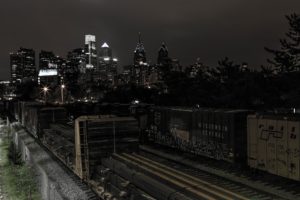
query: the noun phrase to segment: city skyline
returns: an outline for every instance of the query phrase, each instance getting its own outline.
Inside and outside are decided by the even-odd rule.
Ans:
[[[68,51],[82,46],[84,34],[93,34],[97,36],[97,47],[106,42],[113,48],[116,56],[120,61],[120,66],[133,63],[133,53],[138,40],[138,32],[142,32],[142,37],[148,59],[152,64],[156,62],[158,50],[162,42],[166,42],[171,57],[179,59],[182,65],[194,64],[199,56],[204,64],[216,67],[218,60],[227,56],[239,63],[248,62],[250,67],[258,67],[266,62],[268,54],[264,49],[265,45],[274,49],[280,45],[278,39],[283,37],[288,25],[283,15],[299,11],[300,2],[293,0],[283,2],[277,1],[260,2],[257,0],[245,3],[233,0],[225,2],[216,1],[209,3],[194,1],[184,4],[178,1],[163,1],[139,2],[135,0],[125,2],[111,1],[97,1],[89,0],[72,2],[68,0],[60,1],[43,1],[32,0],[25,2],[10,1],[1,6],[1,17],[3,24],[0,53],[0,79],[9,79],[9,53],[17,50],[20,46],[34,49],[38,53],[41,49],[52,51],[65,58]]]

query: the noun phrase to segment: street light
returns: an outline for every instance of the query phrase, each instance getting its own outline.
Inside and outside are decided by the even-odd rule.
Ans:
[[[46,87],[42,87],[44,88],[42,89],[44,93],[44,100],[46,104],[47,93],[49,89],[49,88],[45,86]]]
[[[64,92],[65,86],[63,83],[61,86],[61,102],[63,105],[64,101]]]

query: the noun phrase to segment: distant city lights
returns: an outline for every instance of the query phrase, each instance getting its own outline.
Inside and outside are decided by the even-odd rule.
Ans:
[[[46,92],[50,89],[49,88],[45,86],[44,88],[43,86],[43,91]]]
[[[108,57],[104,57],[104,61],[110,61],[110,58]]]

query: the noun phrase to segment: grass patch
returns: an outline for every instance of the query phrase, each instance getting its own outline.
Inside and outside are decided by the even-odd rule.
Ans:
[[[8,197],[7,200],[40,200],[41,197],[37,189],[37,185],[34,176],[35,176],[31,168],[29,168],[25,163],[18,164],[14,164],[9,158],[9,153],[11,150],[11,139],[5,133],[0,141],[0,167],[3,184],[4,190]]]

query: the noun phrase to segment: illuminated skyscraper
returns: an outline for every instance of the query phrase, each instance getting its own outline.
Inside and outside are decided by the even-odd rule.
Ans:
[[[95,71],[97,71],[98,66],[97,57],[96,38],[96,36],[92,35],[85,35],[85,46],[84,50],[86,55],[85,69],[81,70],[80,81],[81,82],[90,82],[90,83],[95,81],[94,78],[96,78]]]
[[[146,52],[143,44],[141,40],[141,33],[139,33],[139,36],[138,43],[135,49],[134,54],[134,63],[132,67],[131,74],[132,78],[132,82],[138,85],[146,85],[147,83],[147,79],[148,69],[149,65],[146,62]]]
[[[11,81],[13,84],[20,83],[22,82],[23,74],[23,64],[22,66],[20,55],[17,53],[10,53],[10,59],[11,75]]]
[[[55,56],[53,52],[49,51],[40,50],[42,51],[39,54],[39,69],[44,69],[42,70],[49,69],[53,69],[53,68],[57,69],[57,66],[54,65],[55,61]]]
[[[64,67],[66,62],[65,59],[61,58],[61,57],[56,55],[52,52],[50,51],[46,51],[42,50],[39,54],[39,68],[40,70],[53,69],[57,69],[60,76],[62,76]]]
[[[146,52],[143,44],[141,40],[141,33],[139,33],[139,38],[138,43],[134,52],[134,65],[138,65],[143,62],[144,64],[146,61]]]
[[[35,57],[35,51],[32,49],[20,48],[17,53],[11,53],[10,56],[11,77],[12,84],[22,83],[22,82],[35,80],[36,76]]]
[[[112,57],[112,50],[106,42],[104,43],[103,43],[99,51],[99,69],[100,79],[103,81],[107,81],[112,84],[114,84],[114,79],[117,74],[117,69],[118,59]]]
[[[85,52],[87,57],[86,62],[86,68],[88,69],[92,69],[96,67],[97,67],[97,54],[96,41],[96,37],[93,35],[85,35]]]
[[[103,43],[99,51],[99,57],[102,58],[106,58],[104,57],[108,58],[111,58],[112,56],[112,51],[108,44],[106,43],[107,42]]]

